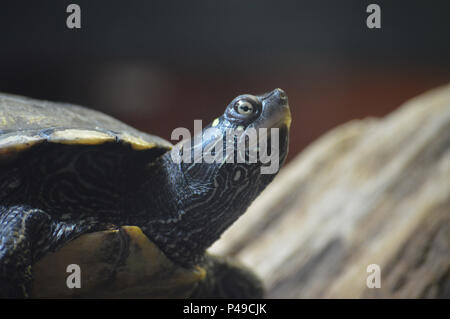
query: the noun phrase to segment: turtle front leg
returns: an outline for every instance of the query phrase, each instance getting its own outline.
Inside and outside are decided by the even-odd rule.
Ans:
[[[29,297],[32,279],[31,266],[40,253],[39,248],[43,246],[50,235],[51,227],[51,219],[49,215],[42,210],[26,206],[19,205],[15,206],[6,206],[0,205],[0,298],[25,298]]]
[[[250,270],[229,258],[210,255],[207,254],[202,265],[206,271],[206,278],[200,282],[191,297],[197,299],[219,298],[236,299],[250,299],[263,298],[264,294],[264,290],[261,280]]]

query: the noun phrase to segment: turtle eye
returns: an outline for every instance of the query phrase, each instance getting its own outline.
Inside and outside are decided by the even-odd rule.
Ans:
[[[228,105],[224,115],[226,119],[230,120],[230,122],[235,122],[240,125],[244,124],[248,124],[248,122],[252,120],[260,113],[261,107],[260,103],[257,98],[250,95],[237,96],[229,105]]]
[[[253,114],[255,110],[255,107],[249,102],[245,100],[238,100],[235,104],[235,110],[240,114],[245,116]]]

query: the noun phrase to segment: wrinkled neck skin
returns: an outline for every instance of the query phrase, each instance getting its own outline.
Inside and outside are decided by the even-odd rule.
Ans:
[[[132,203],[134,214],[137,218],[135,224],[141,227],[146,235],[158,245],[170,259],[186,267],[199,263],[205,251],[236,219],[243,214],[251,203],[273,178],[276,174],[261,174],[260,163],[248,164],[236,164],[198,163],[194,164],[180,163],[174,163],[169,152],[160,157],[157,162],[149,167],[148,183],[143,184],[139,198],[146,198],[147,202]]]
[[[288,150],[289,130],[291,118],[286,94],[280,89],[276,89],[271,92],[260,96],[246,95],[237,96],[228,106],[223,114],[201,132],[174,147],[175,152],[167,152],[147,167],[146,176],[137,184],[138,190],[132,193],[135,199],[128,200],[126,210],[130,212],[130,220],[135,225],[140,226],[146,235],[173,261],[186,267],[199,263],[206,249],[220,237],[222,233],[244,213],[252,202],[272,180],[285,160]],[[263,154],[274,149],[276,168],[268,173],[264,156],[249,156],[255,151]],[[180,161],[174,160],[172,155],[181,154],[187,157]],[[234,156],[234,160],[229,161],[230,156]]]

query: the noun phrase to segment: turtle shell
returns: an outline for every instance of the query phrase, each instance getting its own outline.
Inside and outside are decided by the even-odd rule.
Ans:
[[[160,251],[158,247],[147,238],[137,226],[124,226],[117,230],[109,230],[85,234],[70,242],[55,253],[49,253],[33,266],[33,285],[31,297],[36,298],[188,298],[197,285],[206,275],[206,270],[198,266],[186,269],[178,266],[171,261]],[[68,267],[70,263],[79,267],[80,273],[79,287],[68,288],[67,282],[72,280],[76,270]]]
[[[0,94],[0,155],[11,155],[43,142],[85,145],[96,145],[111,142],[119,142],[129,145],[135,150],[161,149],[162,152],[171,148],[171,143],[159,137],[141,132],[105,114],[76,105],[36,100],[8,94]]]
[[[151,297],[160,298],[178,297],[182,298],[190,295],[197,282],[205,276],[205,271],[200,268],[185,269],[171,262],[155,244],[147,238],[137,226],[125,226],[115,230],[106,230],[83,234],[61,246],[57,251],[47,253],[32,266],[33,280],[31,296],[40,298],[55,297]],[[105,114],[74,105],[42,101],[6,94],[0,94],[0,173],[21,159],[19,155],[45,144],[57,148],[61,143],[61,150],[75,144],[74,148],[87,146],[93,147],[112,144],[127,153],[151,153],[156,155],[164,153],[172,147],[169,142],[159,137],[141,132]],[[65,270],[68,264],[78,264],[83,272],[81,288],[67,289],[66,280],[70,274]],[[36,153],[45,157],[45,153]]]

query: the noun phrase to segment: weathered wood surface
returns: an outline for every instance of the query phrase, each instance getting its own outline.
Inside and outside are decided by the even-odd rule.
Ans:
[[[233,255],[256,271],[264,281],[270,298],[370,298],[374,297],[397,298],[450,297],[450,84],[413,99],[383,119],[355,120],[334,129],[316,141],[280,172],[275,180],[254,203],[248,212],[236,222],[209,251],[216,253]],[[378,264],[381,270],[381,288],[368,288],[366,282],[368,275],[367,266],[371,264]]]

